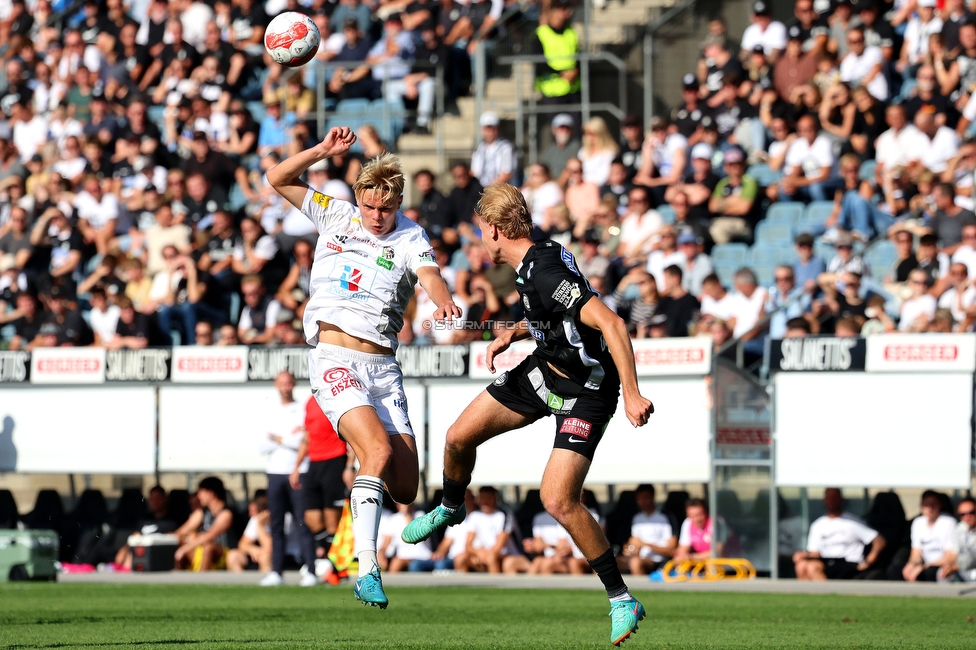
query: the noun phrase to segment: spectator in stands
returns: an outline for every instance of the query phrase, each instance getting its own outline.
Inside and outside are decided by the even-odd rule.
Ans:
[[[784,54],[775,65],[773,71],[773,87],[780,98],[791,101],[795,98],[797,91],[812,80],[817,70],[817,59],[815,54],[805,49],[804,44],[804,31],[796,24],[787,29],[787,46]]]
[[[395,13],[386,17],[380,37],[370,48],[366,60],[371,67],[371,72],[374,82],[380,89],[386,101],[400,103],[406,88],[404,80],[410,72],[409,60],[413,58],[415,48],[413,35],[403,30],[403,24],[399,14]]]
[[[737,557],[742,552],[737,538],[721,517],[714,518],[709,515],[707,505],[702,499],[692,498],[686,503],[686,518],[682,524],[674,557],[675,563],[704,560],[712,557],[712,546],[715,545],[715,557]]]
[[[116,328],[116,336],[106,343],[105,347],[112,349],[143,349],[149,345],[151,333],[149,318],[144,314],[137,312],[131,299],[127,296],[123,296],[117,299],[117,304],[120,310],[118,322]]]
[[[848,51],[841,63],[840,71],[842,81],[853,86],[864,86],[873,97],[882,102],[887,101],[889,96],[888,83],[883,71],[884,65],[884,57],[880,47],[866,45],[865,28],[856,27],[848,31],[846,41]]]
[[[165,203],[156,210],[155,217],[156,223],[145,232],[145,271],[149,276],[153,276],[166,268],[166,262],[163,256],[163,250],[168,246],[174,247],[178,253],[186,254],[190,252],[191,230],[190,226],[184,223],[178,223],[174,216],[172,207]]]
[[[631,524],[631,535],[621,549],[622,553],[618,558],[621,570],[629,570],[632,575],[646,575],[652,573],[675,553],[678,541],[673,529],[671,520],[664,514],[657,511],[654,486],[649,484],[643,484],[638,486],[635,492],[635,500],[640,511],[633,516]]]
[[[238,573],[253,568],[266,573],[271,571],[272,561],[272,540],[270,528],[270,513],[267,496],[263,495],[255,498],[249,505],[249,509],[254,511],[250,516],[236,548],[228,551],[226,562],[228,571]]]
[[[568,536],[552,515],[545,511],[535,514],[532,523],[532,536],[523,540],[523,549],[530,555],[531,563],[527,573],[549,575],[559,573],[569,573],[566,558],[572,554],[566,539]]]
[[[471,526],[467,536],[465,551],[454,560],[455,570],[463,572],[482,571],[511,574],[526,572],[529,567],[528,559],[518,553],[512,536],[514,531],[514,520],[510,514],[498,508],[497,501],[497,492],[493,487],[484,486],[479,490],[478,501],[478,509],[467,516]]]
[[[234,325],[228,324],[223,324],[219,330],[219,338],[217,341],[216,345],[221,346],[229,346],[240,345],[241,342],[238,336],[238,330]]]
[[[416,172],[413,179],[414,185],[420,196],[419,207],[421,215],[420,222],[424,227],[430,239],[441,239],[443,229],[453,227],[448,210],[447,199],[436,187],[434,175],[429,169],[422,169]]]
[[[57,329],[57,346],[80,346],[89,345],[92,341],[92,334],[90,328],[74,305],[66,291],[61,285],[55,284],[47,290],[46,301],[47,313],[45,319],[45,324],[53,324]],[[42,299],[46,298],[42,293]]]
[[[813,115],[804,115],[797,122],[797,138],[790,146],[786,154],[784,176],[778,187],[783,196],[790,200],[815,201],[827,200],[832,194],[834,182],[833,171],[835,162],[831,140],[820,130],[817,118]]]
[[[20,270],[25,269],[33,252],[33,247],[30,242],[30,231],[28,227],[28,214],[22,207],[14,206],[10,208],[8,222],[0,227],[0,267],[14,268]]]
[[[836,226],[864,242],[868,242],[877,236],[885,234],[894,222],[891,216],[880,210],[873,201],[874,190],[867,181],[861,181],[859,177],[860,162],[856,154],[846,154],[841,157],[839,165],[842,186],[835,192],[833,210],[824,225],[828,230]]]
[[[812,304],[812,296],[801,287],[796,286],[794,271],[790,265],[780,265],[775,268],[774,275],[774,285],[769,293],[765,307],[766,314],[770,316],[769,329],[769,338],[774,339],[782,339],[792,319],[801,318],[809,314]]]
[[[814,240],[813,236],[807,233],[801,233],[793,240],[798,259],[793,264],[794,277],[796,284],[811,294],[816,290],[818,277],[826,270],[823,260],[813,254],[813,248]]]
[[[332,22],[345,28],[349,20],[353,19],[359,31],[365,34],[369,32],[372,24],[373,17],[369,6],[361,2],[361,0],[340,0],[334,10],[331,17]]]
[[[547,221],[546,216],[547,211],[563,203],[563,192],[557,183],[553,181],[549,169],[542,162],[530,166],[527,180],[521,189],[532,216],[533,225],[540,228]]]
[[[869,317],[868,312],[871,297],[875,294],[867,290],[862,294],[860,273],[853,271],[844,271],[839,274],[836,284],[822,284],[823,294],[823,302],[833,316],[839,319],[850,318],[862,325]],[[820,314],[824,311],[818,307],[814,307],[814,312]]]
[[[538,161],[548,166],[554,178],[560,179],[561,185],[565,186],[564,171],[569,160],[575,157],[581,146],[580,141],[574,137],[574,131],[575,123],[572,116],[568,113],[560,113],[552,118],[551,129],[553,140],[541,153]]]
[[[681,230],[678,235],[677,242],[678,249],[685,259],[683,266],[684,270],[682,285],[692,296],[699,297],[702,292],[703,280],[715,271],[710,257],[703,252],[704,240],[691,231]]]
[[[702,290],[700,298],[702,321],[706,324],[715,319],[726,321],[733,318],[735,297],[731,293],[727,292],[718,276],[711,274],[702,281]]]
[[[583,163],[577,158],[571,158],[567,164],[563,174],[566,181],[564,196],[565,203],[571,217],[576,223],[578,228],[584,229],[589,227],[600,208],[600,200],[599,187],[592,183],[586,182],[583,178]]]
[[[72,226],[64,213],[57,207],[49,207],[36,220],[31,232],[30,243],[34,248],[34,254],[38,259],[38,266],[42,268],[46,267],[50,279],[44,278],[41,283],[60,282],[70,295],[74,293],[75,285],[73,275],[80,267],[83,243],[81,233]]]
[[[213,325],[207,321],[199,321],[196,326],[195,333],[195,344],[199,346],[209,346],[214,345],[214,332]]]
[[[628,325],[628,329],[633,335],[639,325],[646,322],[655,313],[659,300],[657,285],[652,275],[640,266],[634,266],[626,273],[617,286],[613,294],[618,313],[624,317]]]
[[[754,225],[755,201],[758,195],[758,184],[754,178],[745,173],[745,154],[739,147],[732,147],[725,152],[723,162],[726,177],[719,181],[709,199],[708,210],[713,216],[709,233],[716,244],[724,244],[734,240],[749,240],[752,236],[752,229]]]
[[[238,325],[238,337],[244,344],[258,344],[268,342],[274,335],[274,329],[281,306],[277,301],[266,295],[265,285],[260,276],[250,274],[244,276],[241,281],[241,292],[244,304],[241,313]]]
[[[378,559],[383,570],[390,573],[395,573],[407,570],[413,572],[433,570],[432,552],[429,540],[416,544],[405,544],[400,537],[403,530],[409,522],[423,513],[409,504],[396,504],[396,510],[393,514],[384,509],[380,526],[377,550]]]
[[[935,187],[934,197],[937,210],[928,227],[929,231],[936,235],[942,252],[951,255],[962,245],[962,234],[964,227],[976,225],[976,214],[955,204],[955,189],[952,183],[938,183]]]
[[[668,335],[672,337],[683,337],[689,335],[689,326],[697,320],[700,307],[699,301],[686,290],[682,284],[683,274],[682,268],[674,263],[665,267],[663,271],[663,288],[655,311],[656,315],[666,316],[668,328]]]
[[[751,24],[744,31],[741,41],[740,59],[745,61],[757,47],[761,48],[766,58],[774,65],[786,48],[787,38],[786,29],[782,22],[772,19],[772,9],[765,0],[757,0],[752,3]]]
[[[268,278],[272,276],[272,271],[276,271],[273,263],[278,261],[279,247],[274,238],[266,234],[260,224],[252,218],[241,219],[240,228],[241,236],[234,249],[232,257],[231,267],[234,272],[240,275],[256,274],[263,278]],[[270,287],[276,290],[278,286]]]
[[[959,262],[952,262],[946,280],[949,286],[938,299],[938,309],[946,309],[950,311],[952,317],[957,324],[956,331],[961,332],[969,332],[976,317],[976,288],[968,276],[967,264]],[[972,227],[976,231],[976,226]]]
[[[14,317],[11,323],[14,330],[14,334],[9,343],[9,350],[23,350],[30,351],[36,344],[40,329],[48,317],[40,307],[36,296],[32,293],[23,290],[16,295]]]
[[[78,229],[81,233],[86,244],[94,246],[99,254],[106,254],[110,241],[114,238],[116,221],[119,215],[119,208],[116,195],[106,189],[111,187],[111,181],[100,181],[94,176],[89,175],[83,181],[83,190],[76,195],[74,205],[78,219]]]
[[[610,167],[619,152],[619,147],[611,135],[604,120],[599,117],[593,117],[583,125],[583,143],[577,156],[583,163],[583,180],[599,187],[605,185],[609,179]]]
[[[415,121],[405,130],[421,135],[430,134],[430,121],[434,113],[436,94],[436,81],[438,77],[438,66],[442,72],[442,79],[447,79],[450,72],[448,48],[437,37],[433,22],[429,20],[421,31],[421,46],[414,51],[414,62],[409,73],[404,79],[404,90],[402,95],[407,101],[409,106],[415,101],[417,105],[417,115]],[[423,3],[416,2],[408,6],[423,6]],[[421,9],[420,14],[429,10]],[[387,84],[393,86],[394,81]]]
[[[764,308],[768,295],[766,289],[759,287],[755,274],[751,269],[744,267],[735,272],[734,279],[735,292],[731,304],[731,318],[725,319],[733,324],[733,334],[735,338],[747,340],[755,337],[759,332],[753,331],[761,319],[764,313]]]
[[[887,107],[885,111],[885,119],[889,129],[878,136],[875,146],[876,151],[875,158],[877,162],[875,173],[877,184],[880,186],[895,173],[897,168],[906,166],[911,162],[920,160],[929,141],[919,129],[907,121],[904,107],[898,104],[894,104]]]
[[[628,172],[627,168],[620,158],[616,158],[611,164],[609,177],[607,182],[599,191],[602,199],[611,198],[615,201],[617,212],[625,212],[629,192],[633,186],[627,179]]]
[[[210,476],[201,480],[198,485],[197,496],[200,507],[192,512],[189,518],[175,533],[181,542],[175,553],[177,568],[202,571],[226,568],[226,555],[229,544],[229,531],[233,522],[233,514],[226,504],[226,491],[222,482],[218,477]]]
[[[939,580],[960,580],[964,582],[976,582],[976,500],[967,496],[958,503],[956,511],[960,521],[956,527],[946,549],[945,557],[938,573]]]
[[[862,257],[854,252],[854,244],[853,239],[848,233],[840,233],[835,237],[834,244],[836,255],[828,263],[825,273],[818,277],[818,281],[821,287],[828,285],[836,285],[840,280],[840,275],[844,272],[853,272],[863,276],[869,274],[869,270]]]
[[[313,249],[311,244],[304,240],[297,240],[292,253],[295,260],[287,276],[278,289],[275,298],[285,309],[292,310],[297,317],[301,318],[310,293],[310,272],[313,259]]]
[[[465,161],[456,161],[451,168],[451,173],[454,183],[454,187],[448,196],[448,202],[450,213],[450,221],[455,224],[466,223],[470,224],[475,211],[475,207],[480,197],[483,187],[479,180],[472,175],[471,169]]]
[[[844,500],[838,488],[826,488],[824,499],[826,513],[811,524],[808,536],[807,549],[797,551],[793,557],[798,580],[849,579],[872,566],[886,544],[886,540],[874,530],[868,527],[857,518],[843,510]],[[870,550],[865,557],[865,547],[870,544]]]
[[[652,188],[656,203],[663,202],[667,188],[681,182],[685,178],[688,158],[688,140],[681,134],[672,130],[670,122],[663,117],[656,117],[651,121],[650,132],[644,141],[640,155],[641,165],[633,179],[634,183]]]
[[[579,38],[571,23],[572,8],[568,0],[554,0],[540,16],[540,24],[535,31],[529,45],[529,54],[546,57],[545,62],[535,64],[535,88],[541,95],[541,103],[545,105],[558,104],[578,104],[580,100],[580,68],[576,56],[579,51]]]
[[[466,519],[456,526],[452,526],[445,530],[444,537],[431,556],[434,571],[443,571],[453,569],[455,560],[466,551],[467,540],[470,529],[470,517]],[[465,502],[466,512],[473,513],[477,508],[475,497],[470,489],[465,489]]]
[[[109,304],[107,298],[105,290],[102,286],[97,285],[91,290],[89,299],[91,307],[89,314],[89,320],[96,346],[105,346],[115,338],[121,310],[116,304]]]
[[[649,190],[643,186],[637,185],[630,190],[627,213],[621,218],[620,233],[620,243],[615,253],[628,264],[641,262],[659,241],[660,232],[665,223],[659,213],[651,207],[651,199]]]
[[[483,140],[472,154],[471,171],[483,187],[496,183],[505,183],[514,182],[514,175],[517,162],[514,148],[509,141],[499,136],[499,127],[500,121],[496,113],[486,111],[479,119]]]
[[[957,524],[956,520],[950,515],[942,512],[942,503],[938,493],[932,490],[925,490],[921,498],[921,514],[912,521],[911,532],[911,550],[907,563],[900,567],[894,562],[888,566],[886,573],[889,580],[904,580],[909,582],[922,581],[935,582],[946,557],[946,553]]]
[[[345,44],[332,61],[337,64],[328,85],[329,93],[342,99],[374,99],[378,97],[380,90],[371,74],[370,66],[365,63],[372,45],[371,41],[363,35],[369,31],[363,28],[354,17],[339,18],[334,13],[333,20],[342,25],[342,32],[346,40]]]
[[[912,295],[902,303],[900,311],[900,318],[898,330],[903,332],[912,331],[924,331],[935,315],[937,304],[936,298],[928,292],[930,286],[927,275],[922,269],[915,269],[909,275],[908,283]]]
[[[287,153],[287,146],[292,137],[290,130],[295,124],[295,117],[293,113],[285,113],[280,99],[277,94],[266,94],[263,100],[267,112],[261,123],[257,142],[258,152],[262,156],[272,152],[282,155]]]

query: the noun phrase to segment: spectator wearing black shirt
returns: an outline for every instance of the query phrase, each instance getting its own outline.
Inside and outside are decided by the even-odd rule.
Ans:
[[[720,179],[713,171],[711,160],[715,149],[709,144],[702,142],[692,147],[690,156],[691,164],[686,170],[686,174],[682,182],[670,186],[665,193],[665,201],[669,203],[680,193],[684,193],[687,197],[689,206],[688,223],[695,223],[709,219],[708,202]]]
[[[179,273],[181,277],[176,286],[171,288],[157,311],[159,326],[165,338],[169,336],[174,327],[179,330],[184,345],[195,345],[196,324],[200,320],[206,320],[212,323],[220,323],[225,320],[222,310],[213,307],[203,299],[208,294],[207,275],[198,271],[192,259],[185,255],[179,255],[174,247],[168,247],[164,254],[171,274]]]
[[[425,229],[430,239],[441,239],[444,229],[455,228],[457,223],[451,221],[451,215],[446,197],[436,189],[434,175],[429,169],[420,169],[414,176],[414,184],[420,195],[419,209],[421,214],[420,223]]]
[[[787,26],[789,31],[795,26],[799,31],[799,39],[803,45],[803,52],[817,56],[826,49],[829,36],[829,27],[826,21],[819,16],[815,10],[813,0],[796,0],[794,11],[795,21]],[[865,0],[869,3],[874,0]]]
[[[102,93],[91,94],[91,100],[88,107],[90,112],[83,125],[83,134],[89,138],[97,138],[97,142],[104,147],[109,146],[113,147],[119,130],[119,122],[115,115],[111,114],[106,100]]]
[[[913,249],[914,237],[910,231],[903,230],[895,233],[894,238],[898,259],[894,268],[894,281],[897,283],[906,283],[910,272],[919,266],[919,262],[916,253]]]
[[[917,84],[913,90],[911,96],[903,103],[907,120],[914,123],[915,115],[921,111],[934,114],[938,126],[947,126],[954,128],[958,119],[958,115],[951,103],[941,92],[937,83],[935,69],[932,65],[925,63],[920,66],[916,75]]]
[[[219,210],[214,213],[209,233],[209,237],[203,249],[198,265],[199,270],[209,273],[223,292],[234,292],[237,284],[232,267],[234,249],[240,244],[240,237],[234,226],[234,220],[226,210]]]
[[[34,346],[41,327],[46,320],[46,315],[40,307],[38,300],[32,293],[20,292],[16,298],[16,312],[21,315],[11,323],[14,329],[14,335],[10,341],[9,350],[31,350]]]
[[[952,55],[956,52],[959,46],[959,30],[961,25],[965,22],[973,19],[973,14],[966,8],[964,0],[945,0],[945,6],[942,14],[943,24],[941,33],[944,49]]]
[[[105,346],[111,349],[141,349],[148,346],[151,332],[149,318],[144,314],[136,312],[130,299],[126,296],[121,296],[117,303],[120,309],[119,319],[116,331],[117,336]]]
[[[210,183],[212,188],[224,195],[228,195],[234,182],[247,183],[246,171],[225,154],[212,150],[205,133],[198,131],[193,134],[190,148],[191,156],[183,163],[182,168],[188,178],[196,174],[204,176]]]
[[[413,32],[422,38],[422,32],[426,30],[430,30],[435,32],[435,38],[441,6],[436,0],[415,0],[408,4],[401,15],[401,19],[405,30]]]
[[[699,61],[699,77],[707,91],[708,105],[715,106],[722,100],[714,97],[723,87],[727,73],[740,79],[745,75],[740,61],[728,50],[724,36],[712,35],[705,41],[704,58]]]
[[[629,193],[633,186],[629,181],[628,176],[628,169],[624,162],[618,158],[611,163],[610,170],[607,184],[600,188],[600,194],[601,198],[612,197],[617,205],[618,213],[624,212],[629,201]]]
[[[7,19],[9,26],[9,34],[11,37],[16,36],[28,37],[34,24],[33,18],[28,12],[23,0],[12,0],[10,7],[10,13]]]
[[[67,218],[60,209],[53,207],[47,209],[36,221],[31,233],[30,244],[35,247],[35,254],[41,263],[47,262],[45,265],[48,271],[47,277],[43,277],[38,281],[42,285],[59,281],[69,296],[73,296],[75,284],[72,276],[81,263],[83,243],[81,233],[71,226]]]
[[[146,72],[141,85],[146,88],[152,86],[164,70],[168,68],[175,59],[183,64],[186,74],[186,79],[190,77],[190,72],[200,64],[202,57],[196,49],[183,39],[184,30],[182,24],[177,17],[167,22],[168,40]]]
[[[677,128],[679,133],[689,139],[689,144],[694,145],[700,140],[699,128],[707,114],[707,110],[699,99],[699,82],[693,74],[689,73],[682,78],[682,96],[683,104],[672,112],[672,124]]]
[[[683,271],[679,266],[673,264],[664,268],[664,287],[660,294],[660,298],[656,310],[656,314],[663,314],[667,317],[668,335],[672,337],[681,337],[688,336],[688,326],[697,320],[700,304],[698,300],[682,287]]]
[[[877,139],[887,128],[885,115],[886,109],[884,105],[876,100],[863,86],[852,89],[852,99],[856,108],[853,125],[849,141],[852,149],[863,159],[875,159],[875,143]]]
[[[753,119],[758,117],[758,110],[752,105],[746,97],[741,97],[739,92],[740,86],[743,82],[741,78],[728,73],[723,80],[723,87],[712,99],[718,103],[712,103],[711,116],[715,123],[721,141],[725,142],[731,137],[736,129],[744,119]],[[760,140],[758,149],[765,143]]]
[[[152,122],[148,118],[146,101],[140,98],[136,98],[127,105],[125,113],[125,121],[120,131],[120,137],[128,139],[135,137],[142,141],[148,138],[158,143],[161,138],[161,133],[158,127]]]
[[[246,57],[232,45],[222,40],[220,27],[212,20],[206,27],[206,34],[201,53],[203,58],[212,57],[217,59],[220,72],[224,77],[228,86],[235,89],[242,80],[241,75],[246,66]]]
[[[448,197],[448,203],[450,214],[450,221],[455,224],[464,223],[471,223],[475,208],[483,190],[481,183],[472,175],[468,163],[459,160],[452,165],[451,172],[455,185]]]
[[[880,47],[886,65],[883,70],[890,82],[894,62],[897,58],[895,50],[896,35],[891,27],[881,16],[881,10],[878,4],[879,0],[866,0],[858,5],[859,16],[861,20],[866,46],[871,47],[875,46]]]
[[[346,39],[346,43],[333,60],[337,65],[329,82],[329,92],[333,95],[338,95],[341,99],[358,98],[373,99],[379,96],[380,88],[372,76],[370,66],[364,63],[372,46],[370,40],[363,35],[355,18],[347,18],[342,25],[343,33]]]
[[[403,96],[408,109],[416,104],[417,116],[414,130],[419,133],[429,133],[429,122],[434,110],[437,73],[438,67],[442,67],[442,79],[450,79],[450,72],[447,68],[449,61],[449,54],[446,46],[439,42],[432,26],[421,30],[421,46],[414,50],[414,61],[410,73],[405,76],[402,82],[405,86]]]
[[[181,201],[186,209],[184,223],[196,229],[204,229],[209,226],[210,221],[209,217],[216,211],[227,207],[227,194],[219,187],[213,187],[207,177],[198,171],[186,177],[186,194]]]
[[[440,9],[438,13],[436,32],[439,39],[448,49],[450,61],[451,76],[449,80],[450,95],[454,97],[468,95],[470,91],[471,80],[471,62],[470,57],[465,46],[468,38],[474,33],[468,14],[469,6],[460,4],[454,0],[439,0]]]
[[[138,44],[136,40],[138,27],[133,23],[128,23],[122,27],[119,33],[119,39],[118,52],[122,63],[128,74],[128,83],[138,88],[142,77],[152,62],[152,58],[147,48]]]
[[[68,294],[60,285],[56,284],[50,288],[46,298],[48,312],[45,319],[45,324],[53,324],[57,329],[57,346],[82,346],[90,344],[93,340],[91,331],[78,311],[67,302]]]
[[[230,21],[231,41],[235,48],[252,56],[261,56],[263,52],[263,41],[266,28],[271,21],[264,9],[264,3],[253,0],[237,0],[233,5],[230,12]]]

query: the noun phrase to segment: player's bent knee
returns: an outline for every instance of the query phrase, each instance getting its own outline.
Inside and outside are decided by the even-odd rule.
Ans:
[[[540,497],[545,508],[559,523],[564,525],[569,518],[574,509],[580,504],[568,496],[559,492],[555,492],[547,490],[543,490]]]

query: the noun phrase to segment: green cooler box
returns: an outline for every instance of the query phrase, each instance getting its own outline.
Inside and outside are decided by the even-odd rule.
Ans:
[[[0,530],[0,582],[16,580],[56,580],[56,565],[59,549],[59,538],[57,532],[50,530]]]

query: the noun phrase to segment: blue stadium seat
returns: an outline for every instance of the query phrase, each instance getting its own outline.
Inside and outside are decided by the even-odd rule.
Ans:
[[[893,275],[894,270],[894,266],[898,259],[896,247],[891,241],[885,240],[880,240],[873,244],[865,251],[864,256],[865,263],[870,267],[872,277],[882,281],[887,276]]]
[[[246,103],[246,108],[254,120],[255,120],[259,125],[266,115],[266,106],[260,101],[250,101]]]
[[[166,107],[162,105],[151,105],[147,107],[147,118],[152,122],[162,127],[164,119],[164,114]]]
[[[364,115],[369,112],[370,104],[370,100],[362,98],[355,98],[353,99],[346,99],[339,102],[336,107],[336,113],[340,115]]]
[[[755,243],[784,244],[789,245],[792,241],[792,227],[786,224],[771,222],[765,220],[758,223],[755,233]]]
[[[746,174],[754,178],[761,187],[768,187],[777,183],[782,176],[782,171],[774,171],[766,164],[756,164],[751,166],[747,169]]]
[[[830,215],[833,210],[834,205],[833,201],[813,201],[806,207],[805,214],[803,218],[804,221],[816,222],[823,224]]]
[[[874,175],[877,164],[876,160],[870,159],[872,160],[865,160],[861,165],[859,171],[859,178],[862,180],[870,180]]]
[[[714,271],[719,278],[723,286],[727,289],[731,289],[733,285],[733,278],[734,274],[738,269],[738,267],[723,265],[714,265]]]
[[[772,223],[787,224],[794,227],[803,217],[804,213],[804,204],[797,202],[775,202],[768,209],[764,221]]]
[[[816,240],[814,246],[814,254],[821,259],[827,264],[836,256],[836,250],[832,244],[820,240]]]
[[[231,211],[236,212],[243,209],[247,204],[248,202],[243,193],[238,183],[234,183],[231,188],[229,193],[228,200]]]
[[[792,263],[795,253],[791,247],[787,245],[778,245],[766,243],[757,243],[750,248],[748,259],[748,263],[750,267],[755,267],[759,265],[774,265]]]
[[[822,235],[824,231],[823,222],[818,216],[814,215],[812,219],[808,217],[804,217],[795,225],[794,230],[795,234],[807,233],[816,236]]]
[[[711,258],[715,267],[724,266],[733,267],[733,272],[742,266],[746,263],[748,249],[746,245],[742,243],[726,243],[728,244],[717,245],[712,249]]]
[[[670,205],[662,204],[655,209],[660,215],[665,224],[675,224],[675,214],[673,209]]]
[[[775,270],[776,264],[763,264],[750,266],[757,278],[758,285],[762,287],[770,287],[774,284]]]

